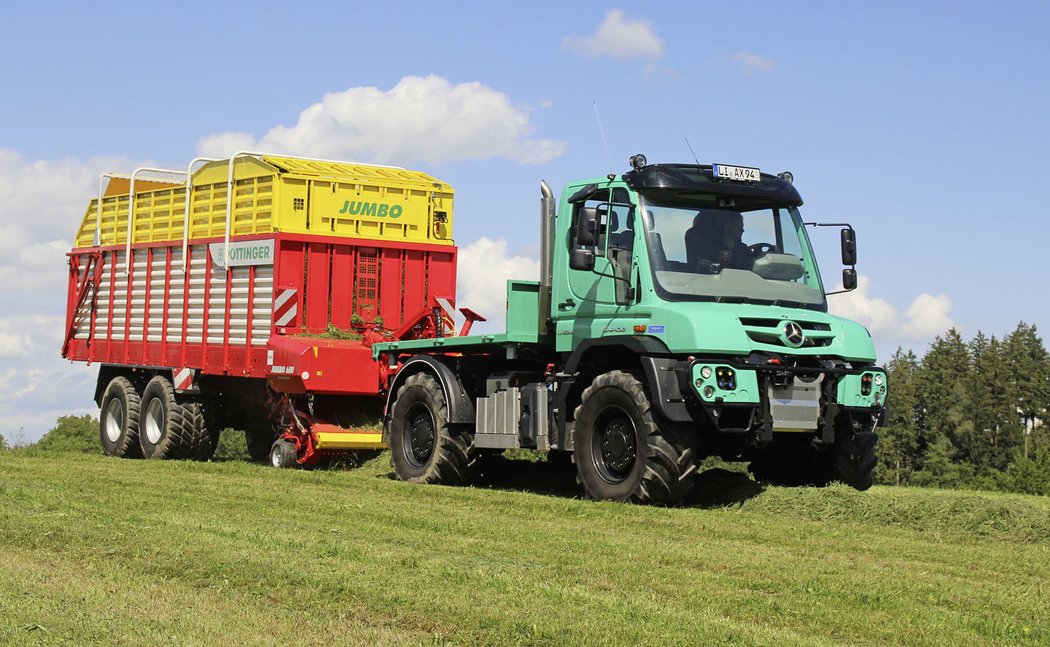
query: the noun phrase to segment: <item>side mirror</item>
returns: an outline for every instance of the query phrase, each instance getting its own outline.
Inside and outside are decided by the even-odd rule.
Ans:
[[[856,265],[857,259],[857,254],[855,232],[852,228],[846,228],[841,230],[841,248],[842,264],[852,266]]]
[[[594,269],[595,259],[594,250],[586,248],[573,248],[570,253],[569,264],[571,269],[590,271]]]
[[[856,289],[858,282],[856,269],[847,268],[842,271],[842,280],[844,291],[850,291]]]
[[[576,223],[575,239],[577,244],[583,246],[591,246],[595,245],[597,241],[598,221],[597,209],[584,207],[579,210]]]

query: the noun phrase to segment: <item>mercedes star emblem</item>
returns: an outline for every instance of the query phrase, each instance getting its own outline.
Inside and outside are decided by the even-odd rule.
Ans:
[[[789,320],[784,326],[783,331],[783,337],[787,344],[793,347],[799,347],[805,342],[805,336],[799,324]]]

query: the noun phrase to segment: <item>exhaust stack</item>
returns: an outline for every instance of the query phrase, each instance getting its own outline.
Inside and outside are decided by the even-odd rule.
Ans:
[[[540,241],[541,245],[540,258],[540,283],[538,316],[539,320],[539,330],[541,335],[549,333],[552,280],[552,270],[554,235],[554,223],[555,209],[553,192],[547,183],[541,179],[541,204]]]

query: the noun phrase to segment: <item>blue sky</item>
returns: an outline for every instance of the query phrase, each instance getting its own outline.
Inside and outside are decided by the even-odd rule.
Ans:
[[[0,42],[0,301],[0,435],[29,440],[44,433],[59,413],[92,411],[93,370],[58,360],[65,281],[64,254],[102,171],[128,171],[145,162],[178,168],[203,151],[221,153],[238,144],[322,157],[391,163],[431,172],[457,188],[455,235],[462,249],[460,305],[500,314],[503,278],[536,273],[538,181],[545,178],[557,191],[572,178],[626,169],[629,155],[642,151],[652,162],[691,161],[686,136],[701,160],[793,171],[807,219],[850,222],[857,228],[862,289],[833,301],[833,310],[857,318],[872,330],[884,359],[900,344],[921,352],[949,326],[1003,336],[1023,320],[1047,332],[1050,310],[1043,285],[1050,233],[1041,199],[1050,134],[1050,4],[1044,2],[722,3],[694,2],[634,3],[464,3],[188,3],[163,7],[140,3],[17,3],[0,9],[5,35]],[[838,275],[834,232],[820,241],[826,281]],[[596,102],[608,143],[608,158],[595,117]]]

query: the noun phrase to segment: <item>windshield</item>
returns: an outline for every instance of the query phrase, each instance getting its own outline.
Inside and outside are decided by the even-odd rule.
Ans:
[[[658,198],[641,196],[651,264],[657,289],[666,298],[762,302],[825,308],[825,299],[818,272],[799,212],[795,207],[767,207],[742,211],[735,207],[711,208],[710,204],[689,206],[677,200],[674,205],[660,202]]]

